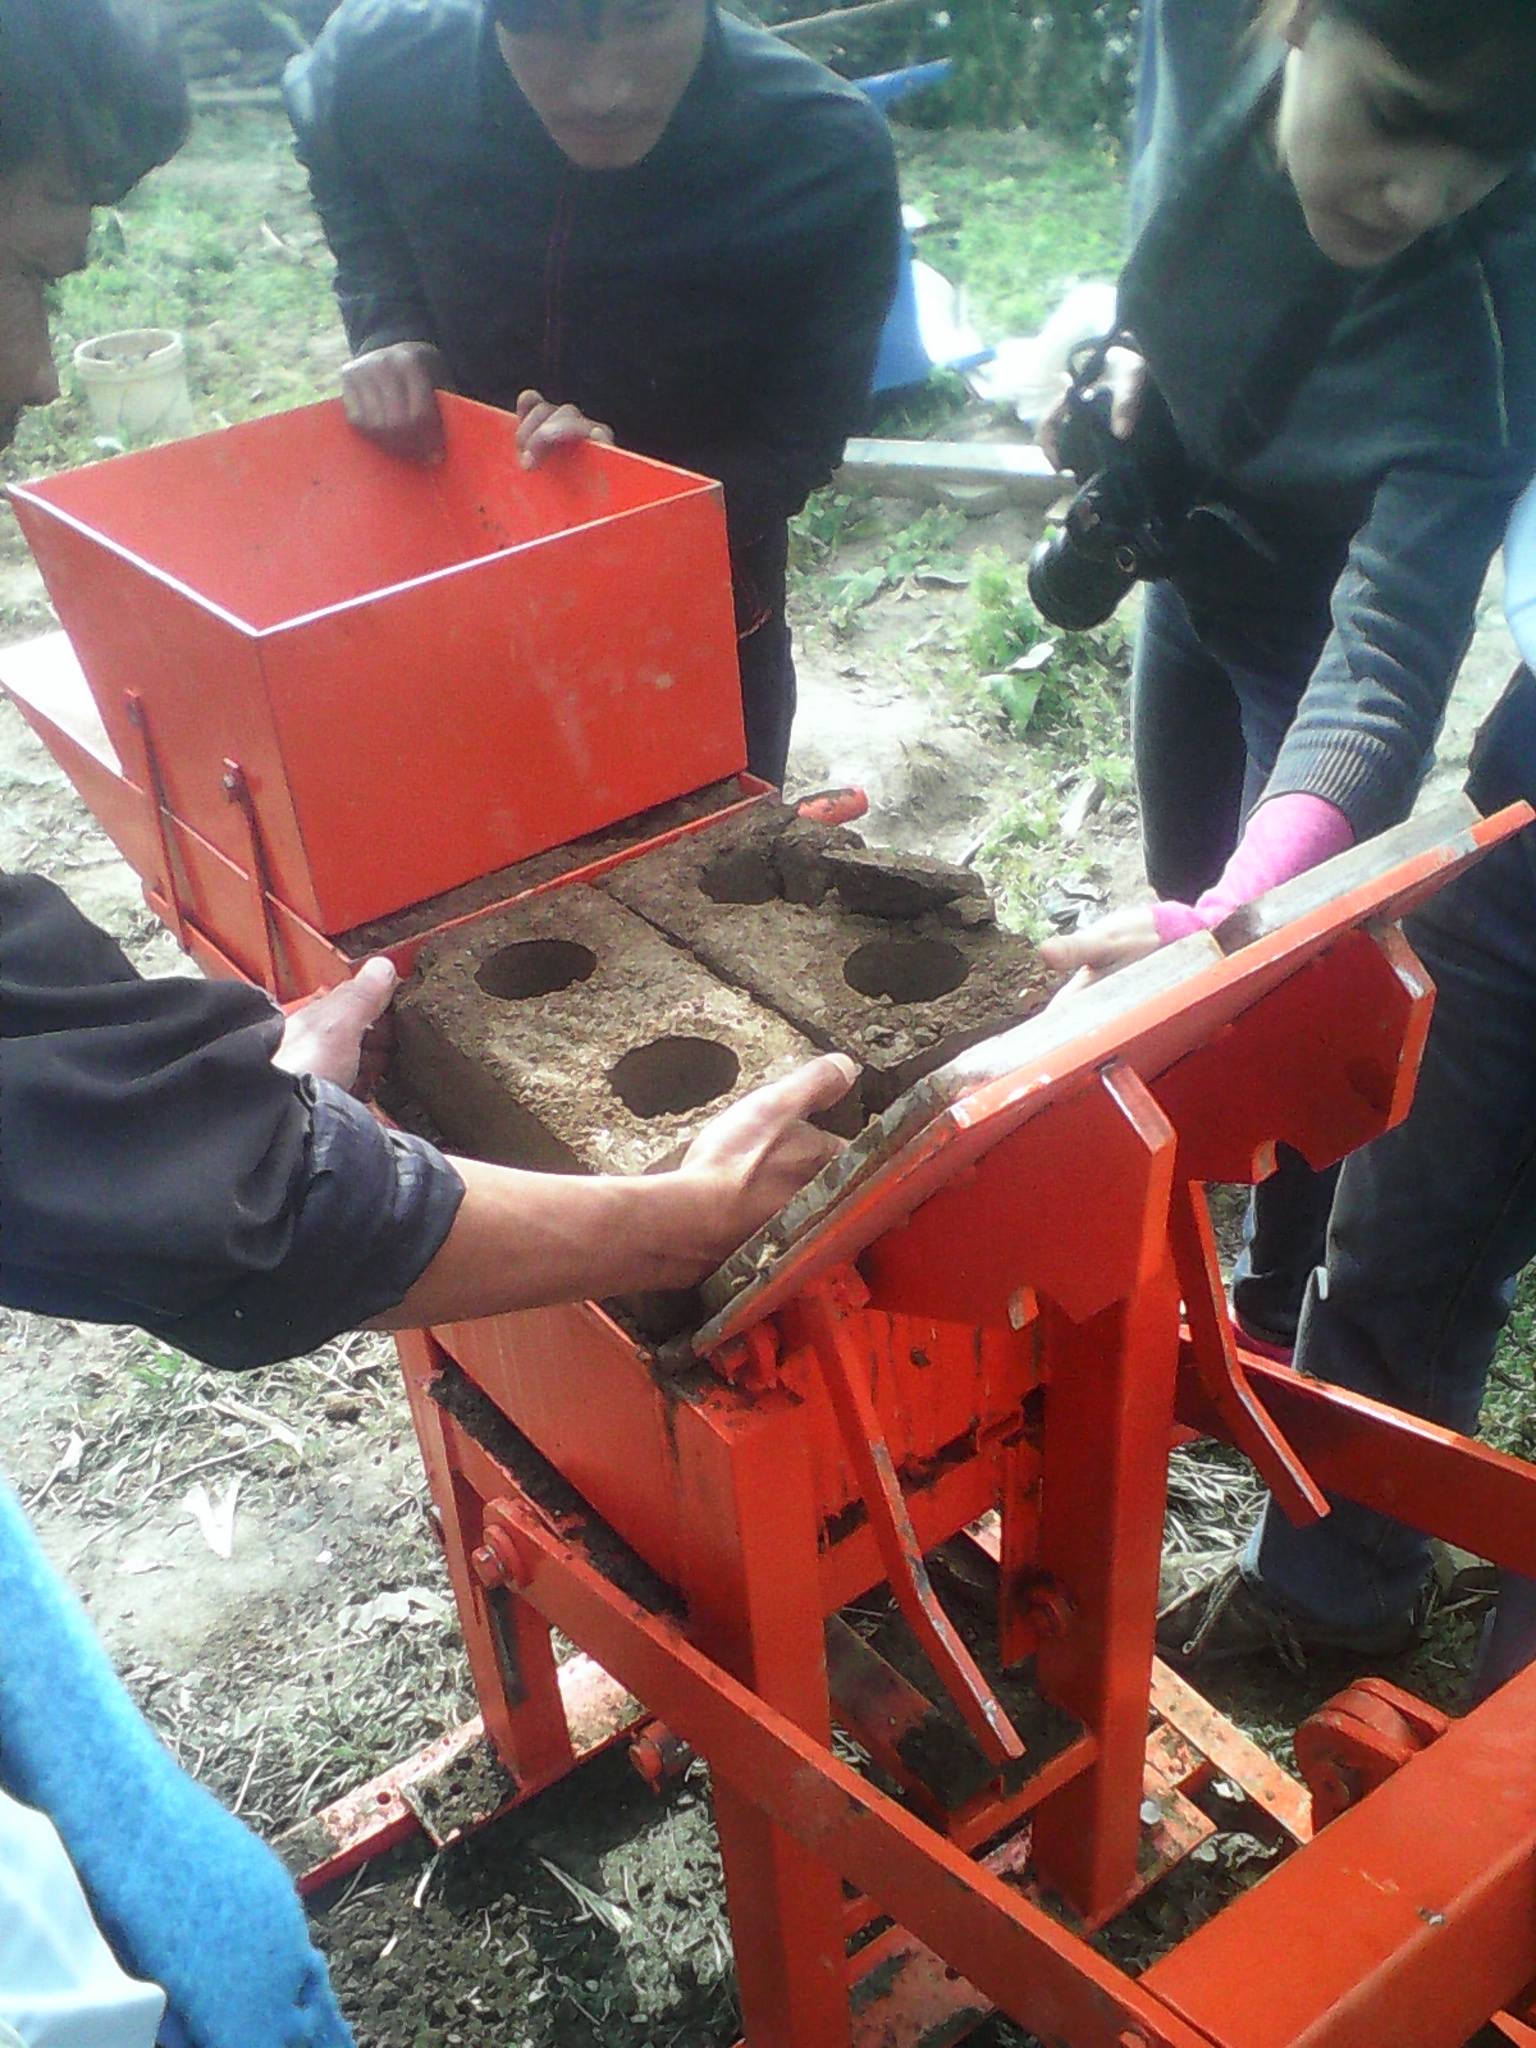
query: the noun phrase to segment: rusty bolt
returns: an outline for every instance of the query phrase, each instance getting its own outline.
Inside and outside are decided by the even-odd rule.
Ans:
[[[1060,1639],[1067,1634],[1073,1617],[1072,1602],[1062,1587],[1053,1580],[1043,1578],[1029,1588],[1026,1611],[1027,1617],[1041,1639],[1048,1640]]]
[[[529,1565],[512,1533],[493,1524],[485,1528],[483,1545],[472,1554],[472,1565],[483,1585],[491,1589],[503,1585],[526,1586],[531,1575]]]
[[[503,1583],[505,1576],[501,1561],[492,1547],[487,1543],[473,1551],[471,1562],[477,1578],[489,1590]]]

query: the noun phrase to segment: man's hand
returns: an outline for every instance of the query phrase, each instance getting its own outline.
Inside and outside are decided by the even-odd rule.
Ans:
[[[539,392],[531,389],[522,392],[517,402],[518,444],[522,468],[533,469],[557,449],[590,440],[609,446],[615,445],[615,436],[608,426],[592,421],[571,404],[557,404],[544,398]]]
[[[355,357],[341,372],[342,396],[348,421],[393,455],[428,465],[443,461],[445,440],[437,393],[450,384],[445,358],[434,344],[406,340]]]
[[[1111,429],[1120,441],[1129,441],[1140,413],[1148,377],[1148,368],[1144,359],[1136,351],[1116,346],[1108,352],[1103,382],[1112,393]],[[1058,470],[1062,467],[1058,433],[1059,425],[1070,394],[1065,391],[1041,421],[1037,429],[1037,442]]]
[[[396,971],[387,959],[378,956],[364,962],[350,980],[310,999],[286,1016],[282,1037],[271,1061],[283,1071],[326,1079],[367,1098],[382,1066],[381,1024],[397,986]],[[361,1069],[364,1085],[358,1086]]]
[[[845,1141],[813,1126],[807,1119],[841,1101],[858,1076],[854,1061],[834,1053],[809,1062],[781,1080],[759,1088],[712,1120],[692,1143],[676,1171],[679,1180],[697,1183],[706,1273],[784,1207],[794,1194],[843,1150]]]
[[[1146,904],[1114,912],[1075,934],[1046,941],[1041,948],[1041,956],[1054,969],[1085,977],[1080,986],[1098,979],[1114,969],[1140,959],[1159,949],[1163,942],[1157,930],[1154,905]]]

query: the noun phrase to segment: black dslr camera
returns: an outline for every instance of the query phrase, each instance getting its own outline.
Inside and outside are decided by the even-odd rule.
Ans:
[[[1058,531],[1039,542],[1027,571],[1029,595],[1042,618],[1066,630],[1083,631],[1100,625],[1115,611],[1134,582],[1169,576],[1192,508],[1191,471],[1164,400],[1149,381],[1130,440],[1117,439],[1111,428],[1111,394],[1098,386],[1109,351],[1122,337],[1113,336],[1081,345],[1068,360],[1072,380],[1058,434],[1062,462],[1082,483]]]

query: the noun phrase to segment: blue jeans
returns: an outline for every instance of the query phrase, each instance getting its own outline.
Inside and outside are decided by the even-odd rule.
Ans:
[[[1509,1313],[1515,1278],[1536,1253],[1536,832],[1533,828],[1498,849],[1406,921],[1407,936],[1437,986],[1436,1005],[1414,1105],[1405,1123],[1350,1158],[1343,1167],[1327,1239],[1326,1266],[1307,1294],[1295,1362],[1307,1373],[1465,1433],[1475,1431],[1491,1356]],[[1341,1500],[1326,1521],[1298,1531],[1270,1502],[1248,1555],[1247,1567],[1266,1589],[1318,1621],[1346,1630],[1410,1612],[1429,1566],[1428,1544],[1422,1534]],[[1484,812],[1536,793],[1536,682],[1522,672],[1486,724],[1473,757],[1468,792]],[[1536,1655],[1536,1587],[1507,1580],[1481,1673],[1485,1689]]]
[[[1202,617],[1198,631],[1182,598],[1170,583],[1155,583],[1147,591],[1132,681],[1132,732],[1148,879],[1159,896],[1191,903],[1218,879],[1269,776],[1330,629],[1326,586],[1320,583],[1316,602],[1233,618]],[[1275,1173],[1254,1191],[1233,1283],[1233,1305],[1248,1330],[1286,1344],[1293,1340],[1308,1280],[1320,1262],[1337,1168],[1314,1172],[1297,1153],[1281,1145]]]

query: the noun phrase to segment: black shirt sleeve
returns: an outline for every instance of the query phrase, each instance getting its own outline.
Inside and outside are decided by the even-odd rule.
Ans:
[[[244,1367],[294,1355],[399,1301],[446,1238],[464,1189],[457,1173],[429,1144],[388,1131],[342,1091],[283,1073],[270,1064],[283,1021],[266,996],[241,984],[141,978],[112,940],[80,915],[57,888],[38,877],[0,876],[0,1297],[11,1306],[94,1321],[133,1322],[217,1366]]]
[[[336,264],[335,293],[353,355],[405,341],[439,342],[429,301],[384,184],[348,147],[342,110],[344,40],[337,26],[284,74],[284,97],[296,139],[298,157],[308,173],[311,193]]]

